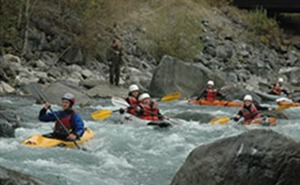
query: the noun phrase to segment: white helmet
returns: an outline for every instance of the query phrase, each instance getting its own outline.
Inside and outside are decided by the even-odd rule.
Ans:
[[[75,104],[76,100],[74,95],[70,93],[67,93],[63,95],[62,100],[68,100],[74,104]]]
[[[214,86],[214,82],[211,80],[210,79],[207,83],[207,85],[211,85]]]
[[[250,95],[245,95],[244,100],[245,101],[249,100],[247,101],[253,101],[252,96]]]
[[[129,92],[138,91],[139,91],[139,87],[135,84],[133,84],[129,86]]]
[[[280,83],[284,82],[284,79],[283,78],[278,78],[278,82],[282,82]]]
[[[141,101],[147,98],[150,98],[150,95],[148,93],[144,93],[139,96],[139,101]]]

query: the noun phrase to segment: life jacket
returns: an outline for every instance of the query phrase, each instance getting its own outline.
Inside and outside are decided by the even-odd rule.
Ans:
[[[244,118],[244,122],[242,123],[246,124],[250,124],[253,120],[258,118],[261,117],[261,116],[254,104],[251,104],[250,111],[246,108],[244,106],[241,110],[242,113]]]
[[[159,115],[159,111],[157,103],[151,102],[151,104],[149,105],[143,104],[139,104],[140,108],[141,106],[142,111],[142,115],[140,115],[140,118],[146,120],[159,120],[158,113]]]
[[[139,103],[138,99],[132,96],[128,96],[126,99],[127,103],[128,102],[130,106],[131,107],[127,109],[127,113],[129,113],[135,115],[136,111],[135,113],[135,107],[138,106]]]
[[[71,133],[72,129],[72,120],[73,116],[77,113],[74,111],[73,111],[69,114],[66,116],[65,115],[67,114],[62,111],[59,116],[60,120],[64,125]],[[59,133],[66,134],[65,130],[64,129],[58,121],[56,121],[55,124],[54,132]]]
[[[283,87],[278,83],[276,83],[273,88],[272,91],[274,94],[279,95],[282,93]]]
[[[206,89],[206,95],[205,99],[208,101],[215,101],[218,93],[216,89]]]

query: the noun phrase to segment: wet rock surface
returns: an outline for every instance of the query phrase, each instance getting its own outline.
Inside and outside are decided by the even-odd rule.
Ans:
[[[11,170],[1,167],[0,168],[0,184],[3,185],[50,185],[50,183],[47,183],[43,181],[28,175],[22,174],[22,173]]]
[[[299,179],[298,172],[300,169],[300,155],[299,144],[293,140],[286,137],[271,130],[254,130],[232,137],[219,140],[210,144],[198,147],[191,152],[183,165],[179,170],[170,185],[238,185],[242,184],[247,185],[259,184],[270,185],[278,184],[283,185],[295,185],[299,184]]]

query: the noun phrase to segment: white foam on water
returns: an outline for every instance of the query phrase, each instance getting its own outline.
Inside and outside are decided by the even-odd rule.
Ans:
[[[258,125],[251,126],[221,125],[199,124],[199,121],[188,121],[182,120],[171,128],[167,129],[153,129],[152,127],[117,124],[119,114],[117,113],[112,115],[109,119],[96,121],[92,120],[85,121],[87,127],[91,128],[95,133],[95,138],[83,145],[90,151],[85,152],[74,149],[53,148],[49,149],[35,148],[31,148],[20,145],[19,142],[34,134],[43,134],[51,132],[54,123],[42,123],[37,120],[31,120],[25,123],[26,128],[23,127],[16,129],[16,138],[4,139],[0,139],[0,165],[30,174],[55,184],[66,185],[73,184],[100,185],[165,185],[170,184],[173,177],[188,155],[195,148],[204,144],[210,143],[216,140],[236,135],[254,129],[262,129]],[[178,102],[172,103],[161,103],[162,111],[174,115],[188,111],[194,114],[200,114],[207,113],[216,116],[229,116],[235,113],[237,109],[229,109],[218,107],[207,107],[195,106]],[[272,129],[300,141],[300,120],[294,121],[287,121],[275,127],[269,127],[265,129]],[[31,114],[29,118],[36,118],[41,105],[33,105],[35,106],[18,107],[18,112],[25,112]],[[110,109],[114,110],[114,106],[109,105],[108,99],[99,102],[96,106],[88,107],[94,109]],[[60,109],[56,105],[54,109]],[[12,101],[13,104],[17,102]]]

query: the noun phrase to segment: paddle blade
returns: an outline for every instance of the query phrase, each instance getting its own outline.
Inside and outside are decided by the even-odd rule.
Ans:
[[[91,115],[91,117],[95,120],[100,120],[105,119],[110,117],[113,112],[112,110],[100,110],[93,112]]]
[[[172,93],[165,96],[161,98],[161,101],[166,102],[178,100],[181,96],[181,93],[179,92],[175,92],[177,93]]]
[[[223,125],[227,124],[230,119],[229,117],[215,117],[217,118],[213,118],[210,122],[212,124],[219,124]]]
[[[293,104],[287,104],[285,105],[281,105],[275,108],[275,110],[279,110],[278,111],[287,109],[293,107]]]
[[[125,108],[129,107],[131,106],[126,102],[126,100],[120,97],[112,97],[112,101],[111,99],[113,105],[119,108],[127,109]]]

